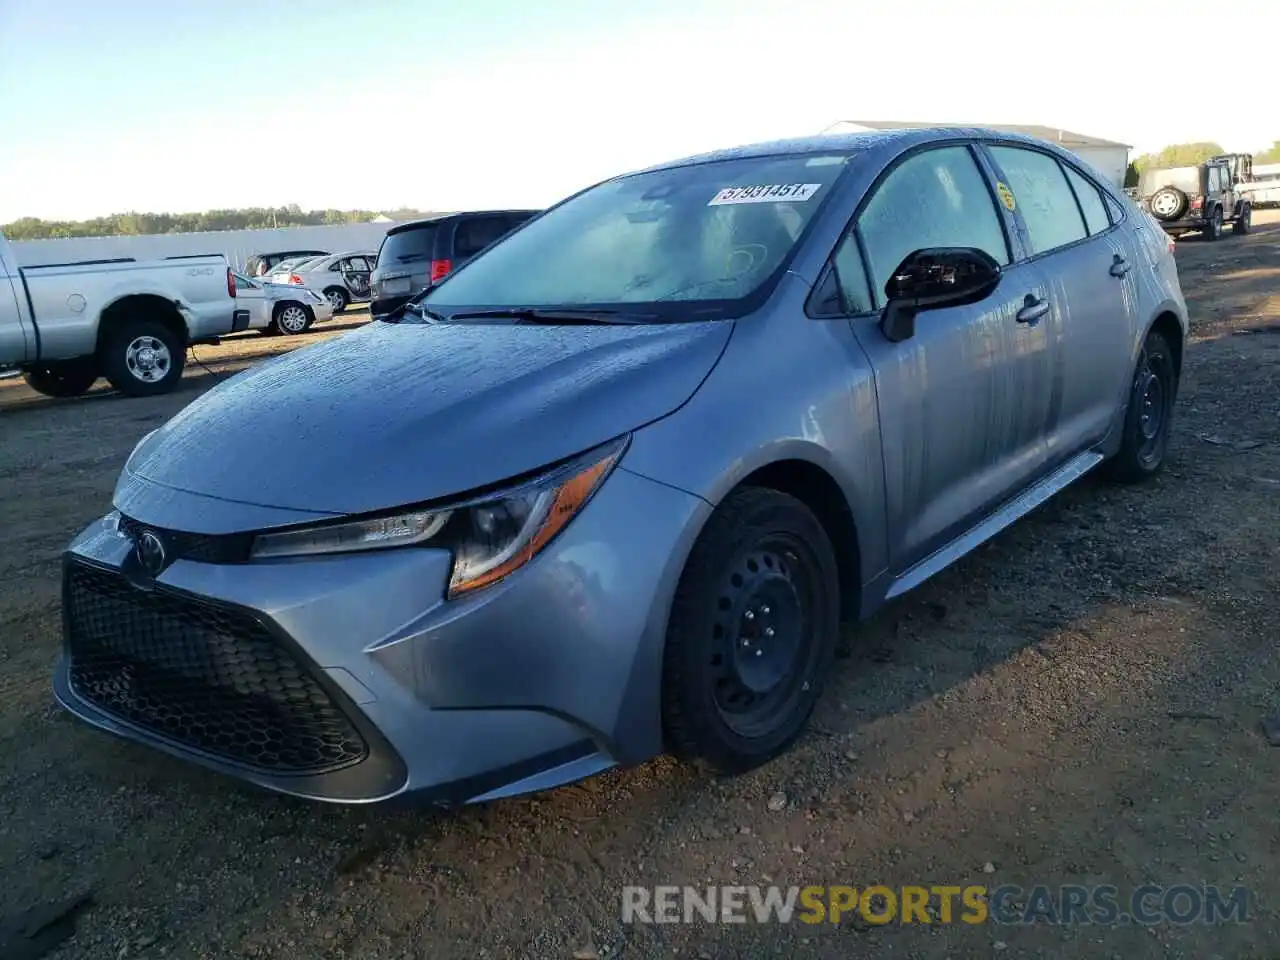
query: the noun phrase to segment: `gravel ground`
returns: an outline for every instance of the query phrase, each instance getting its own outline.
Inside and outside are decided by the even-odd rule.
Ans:
[[[67,540],[106,509],[117,472],[135,441],[225,374],[296,342],[252,336],[201,351],[177,395],[122,401],[104,389],[78,401],[48,401],[13,380],[0,381],[0,906],[0,957],[41,956],[39,939],[5,939],[5,925],[42,926],[27,910],[57,915],[84,897],[73,935],[44,954],[59,960],[140,957],[276,958],[843,957],[1273,957],[1280,939],[1279,751],[1261,733],[1262,718],[1280,709],[1280,606],[1274,601],[1276,532],[1280,525],[1280,223],[1211,245],[1188,238],[1177,252],[1194,324],[1168,471],[1141,490],[1086,480],[856,631],[808,735],[793,753],[746,777],[715,782],[664,759],[554,792],[451,814],[321,807],[268,796],[85,728],[53,706],[48,683],[59,640],[58,555]],[[1114,884],[1124,890],[1146,882],[1250,887],[1250,921],[1222,926],[870,925],[849,915],[840,925],[624,925],[619,920],[623,884]]]

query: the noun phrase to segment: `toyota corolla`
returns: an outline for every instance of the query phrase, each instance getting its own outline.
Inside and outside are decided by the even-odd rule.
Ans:
[[[400,796],[454,805],[548,788],[667,752],[729,772],[755,768],[800,737],[829,672],[840,631],[944,568],[1095,467],[1126,483],[1153,477],[1164,465],[1188,319],[1172,257],[1160,232],[1109,181],[1056,145],[988,131],[952,129],[824,137],[759,145],[674,162],[595,185],[534,218],[385,320],[266,363],[218,386],[140,442],[122,470],[111,511],[75,538],[64,559],[65,648],[54,677],[57,699],[90,724],[276,791],[333,802],[374,802]]]

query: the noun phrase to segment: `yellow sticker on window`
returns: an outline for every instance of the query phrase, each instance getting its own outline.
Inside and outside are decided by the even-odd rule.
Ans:
[[[999,197],[1004,206],[1011,212],[1015,211],[1016,205],[1014,195],[1008,186],[1002,182],[997,182],[996,189]]]

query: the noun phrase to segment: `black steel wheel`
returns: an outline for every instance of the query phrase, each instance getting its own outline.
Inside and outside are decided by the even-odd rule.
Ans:
[[[682,759],[702,761],[721,772],[734,773],[754,768],[783,752],[802,733],[832,663],[839,629],[839,585],[835,553],[821,523],[802,502],[775,490],[744,487],[724,500],[708,522],[692,552],[678,587],[667,631],[662,696],[664,727],[670,751]]]
[[[1125,420],[1121,448],[1108,464],[1110,477],[1121,482],[1141,482],[1159,473],[1165,463],[1178,380],[1172,352],[1164,336],[1153,330],[1146,338],[1135,369],[1130,398]]]
[[[1251,232],[1251,219],[1252,209],[1250,205],[1245,205],[1233,224],[1233,232],[1237,235],[1245,235]]]

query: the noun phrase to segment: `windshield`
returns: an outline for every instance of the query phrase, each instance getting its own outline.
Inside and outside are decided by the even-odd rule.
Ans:
[[[1148,196],[1160,189],[1171,186],[1191,195],[1201,193],[1200,178],[1200,167],[1180,167],[1143,171],[1140,175],[1140,191],[1143,196]]]
[[[384,266],[432,259],[437,228],[434,224],[387,234],[377,255],[377,265]]]
[[[845,154],[757,157],[704,163],[631,175],[595,186],[533,220],[451,275],[423,299],[424,306],[439,315],[469,308],[555,307],[661,304],[663,314],[686,313],[697,303],[699,316],[732,314],[751,295],[766,291],[789,258],[805,228],[830,193],[848,158]]]

